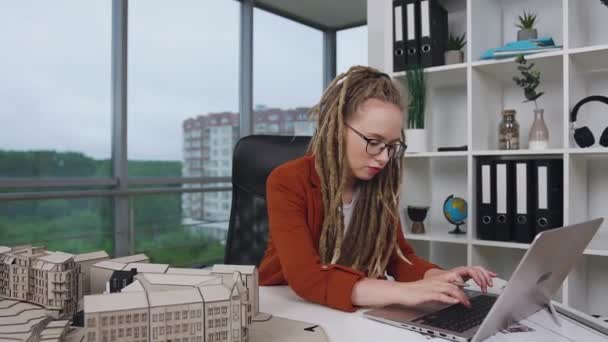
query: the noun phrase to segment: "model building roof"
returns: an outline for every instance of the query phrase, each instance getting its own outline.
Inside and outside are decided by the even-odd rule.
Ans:
[[[111,259],[111,261],[123,263],[128,263],[145,262],[149,261],[149,258],[144,254],[135,254],[137,255],[133,255],[115,258]]]
[[[106,258],[109,258],[109,255],[104,251],[97,251],[95,252],[87,253],[76,255],[74,258],[75,262],[79,262],[88,261]]]
[[[148,296],[150,307],[154,307],[187,304],[198,303],[202,303],[202,298],[199,292],[196,288],[185,288],[183,289],[167,291],[156,291],[148,292]]]
[[[84,311],[88,313],[115,311],[142,309],[148,308],[148,303],[145,292],[129,292],[127,293],[114,293],[110,295],[90,295],[84,297]]]
[[[129,270],[133,268],[137,269],[138,273],[165,273],[165,271],[169,268],[169,264],[159,264],[139,263],[130,263],[126,265],[125,266],[123,270]]]
[[[209,269],[200,269],[182,268],[178,268],[170,267],[166,272],[166,274],[173,274],[194,275],[211,275],[211,270]]]
[[[37,259],[51,263],[58,264],[63,263],[69,260],[75,256],[72,254],[61,252],[48,252],[48,254]]]
[[[0,254],[6,253],[11,251],[11,248],[4,246],[0,246]]]
[[[149,284],[154,285],[161,285],[184,286],[189,286],[193,287],[211,280],[215,280],[221,282],[218,276],[205,276],[187,275],[165,274],[154,274],[148,273],[143,276]]]
[[[235,272],[236,271],[240,272],[241,274],[248,275],[252,275],[255,271],[255,266],[245,265],[232,265],[216,264],[218,265],[214,265],[212,269],[212,273],[226,274],[230,273],[230,274]]]
[[[210,302],[226,300],[230,299],[230,290],[226,286],[222,285],[208,285],[206,286],[202,286],[198,287],[198,291],[199,290],[205,302]]]
[[[93,266],[96,267],[112,270],[121,270],[125,267],[125,263],[120,263],[107,260],[105,260],[94,264]]]
[[[139,292],[144,291],[144,289],[140,281],[138,280],[134,280],[133,282],[125,287],[121,290],[121,293],[128,292]]]

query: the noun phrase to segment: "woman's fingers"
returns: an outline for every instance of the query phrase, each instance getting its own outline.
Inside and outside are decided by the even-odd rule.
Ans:
[[[493,287],[493,283],[492,278],[496,276],[496,274],[487,270],[484,268],[480,266],[475,267],[479,270],[486,279],[490,287]]]

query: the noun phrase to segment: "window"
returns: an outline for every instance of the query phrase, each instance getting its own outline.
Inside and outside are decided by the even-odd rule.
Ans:
[[[252,120],[255,129],[254,134],[281,134],[286,135],[303,134],[309,132],[302,132],[288,131],[281,123],[298,111],[306,111],[319,100],[323,89],[322,70],[322,49],[323,35],[321,31],[309,27],[256,8],[254,12],[254,56],[253,75],[254,85],[254,107]],[[282,32],[281,36],[275,33]],[[295,55],[293,51],[300,52]]]
[[[76,199],[28,200],[12,202],[3,202],[0,206],[0,239],[3,245],[20,245],[24,244],[43,245],[49,250],[57,250],[69,253],[81,253],[101,250],[111,250],[113,246],[113,234],[111,208],[111,200],[106,198],[80,198]],[[51,274],[52,279],[58,281],[58,273]],[[49,302],[50,306],[54,306],[54,302]]]
[[[353,65],[368,65],[368,32],[367,25],[338,31],[336,35],[336,68],[337,74],[345,72]]]
[[[130,168],[129,174],[146,171],[148,176],[200,176],[200,171],[189,167],[181,168],[185,158],[184,152],[195,150],[191,147],[181,148],[185,137],[197,137],[206,129],[227,126],[238,126],[239,32],[240,4],[234,1],[216,0],[197,1],[191,0],[176,5],[163,1],[151,3],[145,0],[131,0],[129,4],[129,76],[128,102],[129,114],[129,161],[148,160],[166,166],[147,171]],[[158,16],[161,12],[165,22],[177,23],[174,25],[158,26]],[[193,36],[194,31],[198,39],[186,39]],[[208,53],[211,45],[215,53]],[[221,116],[220,112],[229,112]],[[219,28],[222,34],[217,34]]]
[[[5,52],[0,58],[0,116],[2,120],[0,127],[0,166],[0,177],[25,177],[32,178],[55,177],[80,177],[109,176],[110,169],[102,167],[103,160],[111,157],[111,100],[110,96],[111,64],[111,2],[101,1],[90,3],[59,0],[52,3],[44,3],[29,0],[5,3],[0,13],[0,40]],[[26,227],[28,222],[22,219],[21,226]],[[15,29],[20,31],[19,38],[14,35]],[[11,216],[0,213],[2,218]],[[0,241],[7,243],[1,235]],[[18,231],[18,227],[8,224]],[[36,226],[35,221],[28,224]]]
[[[95,327],[96,323],[96,322],[95,318],[88,318],[87,321],[87,327]]]
[[[183,266],[188,267],[194,263],[213,264],[223,259],[225,243],[229,213],[226,213],[226,221],[212,223],[203,221],[202,215],[209,212],[210,206],[217,203],[201,195],[195,198],[193,193],[183,194],[170,194],[138,196],[132,197],[134,209],[134,220],[136,231],[135,247],[138,253],[146,253],[154,263],[168,263],[175,267]],[[180,316],[184,319],[188,318],[187,314]],[[202,210],[194,210],[198,207],[202,207]],[[166,241],[160,245],[158,241]]]

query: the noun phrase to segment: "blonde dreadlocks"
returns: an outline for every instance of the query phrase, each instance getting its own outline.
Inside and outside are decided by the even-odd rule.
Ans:
[[[402,170],[402,160],[390,159],[384,170],[369,181],[361,182],[358,196],[350,223],[348,237],[344,239],[345,228],[342,212],[342,195],[344,191],[348,167],[346,158],[344,133],[345,129],[345,121],[353,115],[367,99],[373,98],[392,103],[401,108],[403,103],[400,90],[387,75],[369,67],[355,66],[335,78],[325,91],[319,103],[312,108],[310,113],[317,121],[317,127],[307,151],[315,156],[315,167],[320,179],[323,205],[325,214],[319,246],[319,252],[323,263],[336,263],[357,269],[374,278],[383,275],[394,250],[403,259],[408,262],[397,244],[398,224],[398,203]]]

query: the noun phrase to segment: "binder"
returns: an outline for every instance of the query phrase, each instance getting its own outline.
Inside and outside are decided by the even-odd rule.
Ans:
[[[495,180],[496,176],[492,158],[477,158],[477,174],[476,187],[477,198],[476,202],[477,210],[476,220],[477,226],[477,238],[485,240],[495,240],[495,235],[493,227],[495,222],[494,219],[496,210],[495,207],[495,191],[496,193]]]
[[[406,26],[405,5],[405,0],[393,0],[393,69],[395,72],[399,71],[403,71],[406,69],[407,59],[407,55],[405,49]]]
[[[447,49],[448,29],[448,15],[446,9],[442,7],[438,0],[421,0],[418,4],[419,8],[417,15],[419,27],[419,53],[420,63],[422,67],[428,67],[440,65],[445,65],[445,60],[444,53]]]
[[[405,9],[406,33],[405,47],[406,55],[406,67],[411,66],[420,65],[418,49],[419,41],[419,27],[417,17],[417,9],[419,6],[419,0],[404,0]]]
[[[512,239],[513,208],[513,172],[513,165],[512,161],[502,160],[496,160],[493,164],[495,171],[495,208],[494,239],[500,241],[511,241]]]
[[[515,201],[514,206],[513,233],[514,241],[522,243],[531,243],[535,235],[535,228],[534,223],[535,219],[534,204],[534,193],[533,188],[534,184],[533,177],[533,161],[529,160],[517,160],[513,162],[515,175],[514,180],[514,193]]]
[[[534,161],[534,177],[536,182],[535,219],[535,234],[550,229],[563,226],[563,161],[560,159],[539,159]]]

